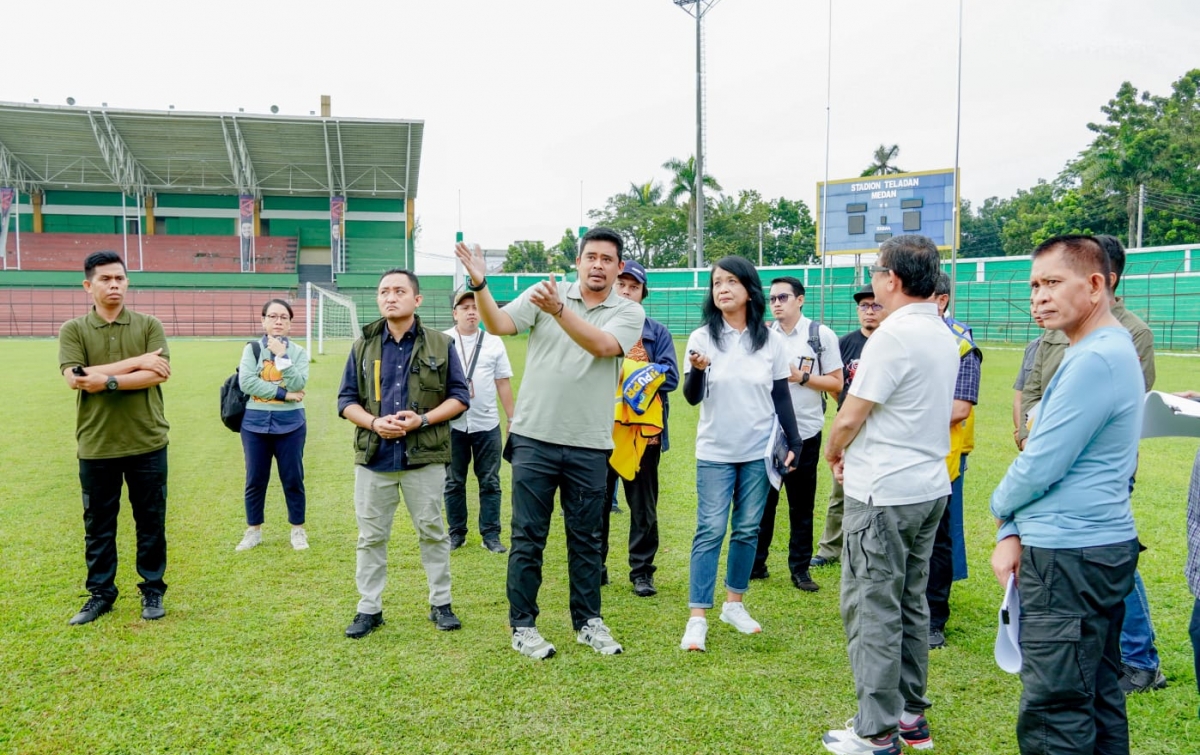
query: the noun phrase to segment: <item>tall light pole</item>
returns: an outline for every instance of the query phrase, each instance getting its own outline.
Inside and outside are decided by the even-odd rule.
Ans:
[[[695,183],[694,198],[696,215],[695,220],[695,253],[694,266],[704,266],[704,212],[705,208],[703,188],[704,168],[704,138],[703,95],[703,60],[702,25],[703,17],[721,0],[672,0],[676,5],[695,18],[696,22],[696,134],[697,140],[695,162]]]

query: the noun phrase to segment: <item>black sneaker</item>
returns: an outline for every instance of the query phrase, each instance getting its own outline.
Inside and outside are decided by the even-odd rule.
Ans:
[[[346,638],[359,639],[366,636],[377,628],[385,623],[382,612],[374,614],[366,614],[361,612],[356,614],[352,622],[345,631]]]
[[[837,557],[826,558],[821,556],[814,556],[810,561],[810,568],[819,568],[834,565],[839,561]]]
[[[1121,667],[1122,673],[1118,683],[1125,695],[1162,689],[1167,686],[1167,680],[1161,669],[1149,670],[1135,668],[1123,663]]]
[[[636,596],[641,597],[650,597],[656,595],[657,591],[652,576],[638,576],[633,583],[633,591]]]
[[[502,544],[498,538],[488,538],[483,540],[482,547],[493,553],[500,554],[506,553],[508,549]]]
[[[113,607],[113,602],[104,598],[94,595],[89,597],[81,609],[74,617],[69,620],[69,625],[80,625],[92,622],[102,615],[111,611]]]
[[[944,648],[947,645],[944,630],[930,628],[928,635],[928,643],[930,651]]]
[[[444,631],[458,630],[462,626],[460,621],[453,612],[450,603],[440,606],[432,606],[429,616],[430,620],[435,622],[438,629]]]
[[[765,564],[760,566],[758,565],[753,566],[749,578],[751,580],[766,580],[769,576],[769,571]]]
[[[804,570],[802,571],[793,573],[791,576],[792,583],[796,588],[806,592],[817,592],[820,588],[818,584],[813,581],[808,571]]]
[[[461,534],[450,534],[450,548],[452,551],[462,547],[465,543],[465,536]]]
[[[145,620],[157,620],[163,618],[166,612],[162,605],[163,599],[162,593],[154,592],[144,592],[142,595],[142,618]]]

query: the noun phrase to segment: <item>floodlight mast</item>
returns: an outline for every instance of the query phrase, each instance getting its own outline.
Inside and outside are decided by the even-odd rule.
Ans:
[[[696,22],[696,126],[697,140],[695,162],[695,188],[694,192],[695,214],[695,257],[692,265],[699,267],[704,265],[704,219],[705,205],[703,188],[704,170],[704,132],[702,79],[703,74],[702,20],[709,10],[721,0],[672,0],[676,5],[695,18]]]

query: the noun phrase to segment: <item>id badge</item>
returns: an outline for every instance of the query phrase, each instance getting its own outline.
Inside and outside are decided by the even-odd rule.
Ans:
[[[801,372],[807,373],[811,374],[815,361],[813,357],[802,357],[800,360],[799,368]]]

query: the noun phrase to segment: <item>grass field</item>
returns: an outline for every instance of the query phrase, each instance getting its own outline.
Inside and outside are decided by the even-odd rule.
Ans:
[[[217,418],[217,388],[239,359],[235,342],[174,341],[172,347],[174,377],[164,388],[171,427],[167,617],[153,624],[139,619],[131,517],[121,512],[119,587],[123,593],[113,613],[84,628],[66,625],[84,599],[83,534],[75,452],[73,396],[58,376],[55,341],[3,341],[5,396],[0,438],[0,668],[0,751],[8,753],[587,753],[820,753],[820,734],[854,714],[854,694],[838,609],[838,568],[815,571],[820,593],[800,593],[786,579],[784,522],[771,558],[772,579],[752,585],[746,604],[765,629],[761,635],[745,637],[712,618],[708,654],[682,653],[677,647],[686,619],[688,555],[694,526],[694,439],[697,411],[679,399],[672,413],[672,450],[662,458],[658,597],[634,598],[623,563],[627,517],[614,515],[613,584],[604,589],[604,615],[626,653],[605,658],[574,642],[567,609],[566,560],[561,530],[551,534],[539,627],[560,650],[549,662],[532,662],[508,648],[505,559],[483,551],[476,532],[452,558],[454,605],[465,626],[461,632],[439,634],[426,618],[426,587],[411,526],[400,514],[393,538],[389,588],[383,597],[388,625],[360,642],[341,636],[356,607],[350,426],[336,417],[334,398],[346,347],[314,361],[308,393],[307,475],[310,551],[292,552],[279,484],[271,484],[263,546],[241,554],[233,551],[244,527],[241,444]],[[970,579],[955,585],[947,648],[932,655],[930,665],[931,725],[939,754],[1013,753],[1019,679],[999,671],[990,657],[1000,590],[987,565],[994,530],[986,500],[1011,459],[1010,389],[1021,351],[999,347],[985,350],[978,444],[966,482]],[[1134,753],[1200,753],[1200,723],[1187,627],[1192,601],[1183,578],[1186,487],[1197,443],[1189,439],[1159,439],[1143,443],[1134,508],[1146,552],[1141,561],[1170,688],[1128,700]],[[1195,358],[1159,357],[1158,388],[1171,391],[1200,385]],[[824,468],[818,493],[818,532],[830,481]],[[514,368],[522,369],[524,341],[509,340]]]

